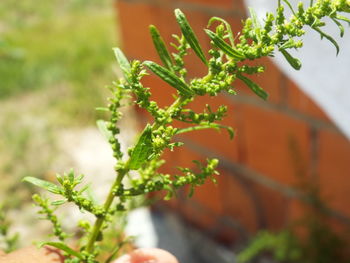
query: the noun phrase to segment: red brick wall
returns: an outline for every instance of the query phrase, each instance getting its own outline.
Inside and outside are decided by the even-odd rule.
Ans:
[[[266,103],[253,94],[241,83],[236,83],[240,94],[236,96],[222,95],[217,98],[202,98],[193,104],[194,109],[207,102],[213,105],[227,104],[229,108],[229,115],[225,123],[235,128],[237,137],[231,142],[223,131],[221,135],[214,131],[200,131],[181,137],[187,144],[185,151],[170,153],[168,163],[187,164],[194,158],[204,159],[206,155],[220,157],[220,173],[217,184],[209,183],[199,188],[191,199],[186,198],[186,191],[181,191],[177,200],[171,203],[172,207],[182,214],[187,220],[201,227],[210,234],[228,242],[243,239],[260,228],[278,229],[287,225],[295,219],[301,217],[305,210],[313,201],[297,189],[315,187],[320,190],[320,196],[328,206],[326,212],[337,226],[349,225],[350,217],[349,195],[350,191],[350,142],[339,131],[325,113],[268,59],[262,61],[268,71],[254,79],[269,92],[270,98]],[[179,32],[173,13],[174,8],[181,8],[186,15],[202,43],[209,43],[202,29],[211,16],[220,16],[229,21],[234,31],[240,31],[240,22],[246,13],[241,0],[120,0],[116,2],[122,40],[122,47],[130,59],[135,58],[142,60],[150,59],[159,62],[148,32],[148,25],[153,24],[158,27],[163,37],[168,41],[172,40],[171,34]],[[155,77],[150,76],[144,81],[152,88],[153,96],[165,104],[171,101],[171,90]],[[191,76],[204,73],[198,59],[193,56],[187,60]]]

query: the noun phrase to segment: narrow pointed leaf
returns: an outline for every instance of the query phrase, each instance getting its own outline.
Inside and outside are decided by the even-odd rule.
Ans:
[[[81,189],[78,191],[78,194],[81,194],[88,190],[91,186],[89,183],[88,185],[86,185]]]
[[[281,52],[288,62],[294,69],[299,70],[300,70],[300,69],[302,65],[299,59],[295,58],[286,51],[287,50],[282,49],[280,50]]]
[[[336,15],[336,19],[338,19],[346,22],[349,23],[350,26],[350,19],[344,16],[342,16],[338,14]]]
[[[210,30],[206,29],[205,30],[205,31],[208,35],[215,45],[215,46],[221,50],[228,56],[236,59],[239,60],[245,59],[245,57],[243,54],[236,50],[228,44],[226,43],[224,39],[221,38],[216,34]]]
[[[109,111],[109,109],[105,107],[96,107],[95,109],[96,111],[107,112]]]
[[[238,74],[237,77],[238,78],[244,82],[253,92],[261,98],[265,100],[268,98],[268,93],[264,90],[257,84],[248,78],[242,75]]]
[[[228,37],[232,46],[234,46],[234,39],[231,27],[229,23],[225,20],[219,17],[213,17],[209,20],[208,25],[209,28],[213,22],[218,21],[224,24],[226,28],[227,34],[228,32]]]
[[[194,93],[187,85],[187,84],[176,75],[172,72],[165,68],[151,61],[146,61],[144,62],[143,62],[149,69],[163,80],[173,87],[179,91],[181,95],[186,96],[190,96],[194,95]]]
[[[255,31],[257,37],[260,42],[261,39],[261,25],[259,21],[258,17],[254,9],[249,7],[249,10],[253,25],[253,27]]]
[[[155,26],[152,25],[149,27],[153,42],[157,52],[161,60],[166,68],[172,71],[173,71],[173,65],[172,60],[170,54],[167,49],[162,37],[160,36],[159,32]]]
[[[226,129],[229,134],[231,140],[234,136],[234,130],[230,127],[228,126],[215,123],[201,123],[200,125],[179,129],[176,132],[176,134],[179,134],[193,131],[207,129],[215,129],[219,130],[220,128],[222,129]]]
[[[106,122],[107,121],[101,120],[97,120],[96,123],[99,130],[106,140],[109,141],[112,137],[113,139],[113,135],[111,131],[107,129]]]
[[[67,200],[57,200],[52,202],[51,201],[51,205],[58,206],[63,204],[67,202]]]
[[[132,170],[136,170],[140,168],[144,162],[149,160],[151,155],[152,155],[152,130],[150,125],[147,125],[143,132],[142,133],[131,154],[129,161],[128,167]]]
[[[190,46],[201,60],[207,65],[208,63],[201,47],[196,36],[189,23],[183,12],[179,9],[175,9],[175,16],[183,35]]]
[[[73,184],[75,179],[74,171],[72,170],[70,170],[68,174],[68,178],[70,183]]]
[[[115,54],[117,61],[121,69],[124,74],[124,76],[127,80],[129,79],[128,75],[129,77],[131,67],[129,62],[128,60],[122,51],[118,48],[113,48],[113,50]]]
[[[52,193],[57,194],[61,194],[62,192],[62,188],[61,188],[55,184],[54,184],[50,182],[33,177],[27,176],[22,179],[22,181],[28,182],[39,187],[44,189]]]
[[[259,23],[258,17],[254,9],[250,7],[248,7],[250,14],[253,24],[254,27],[256,28],[260,28],[261,26],[260,21]]]
[[[344,27],[340,22],[333,18],[331,18],[333,22],[337,25],[340,31],[340,36],[343,37],[344,35],[344,30],[345,32]]]
[[[295,40],[292,38],[290,38],[290,39],[286,41],[280,46],[279,47],[280,50],[285,49],[294,48],[295,46]]]
[[[335,46],[336,50],[336,54],[338,55],[340,49],[338,43],[329,35],[325,33],[318,28],[317,27],[313,27],[314,30],[318,32],[321,36],[321,38],[325,37],[328,40]]]
[[[288,0],[283,0],[283,2],[285,2],[290,9],[294,15],[296,15],[294,10],[292,6]]]
[[[51,246],[57,248],[66,252],[70,255],[74,256],[80,259],[83,259],[82,255],[81,255],[76,251],[74,251],[74,250],[63,243],[59,242],[42,242],[37,245],[40,247],[40,248],[46,245]]]

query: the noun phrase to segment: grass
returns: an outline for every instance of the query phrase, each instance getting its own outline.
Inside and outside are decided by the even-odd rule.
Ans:
[[[54,104],[63,110],[67,110],[69,114],[88,114],[91,110],[91,106],[100,105],[103,97],[102,92],[103,86],[113,80],[111,66],[113,59],[111,48],[116,44],[115,29],[115,19],[111,3],[102,0],[100,6],[94,3],[98,1],[70,1],[64,5],[54,1],[44,1],[43,6],[37,5],[35,1],[20,1],[19,7],[10,0],[4,0],[2,4],[1,13],[8,14],[1,23],[3,31],[0,35],[0,87],[0,100],[10,97],[40,89],[60,89],[61,100]],[[91,118],[93,116],[77,116],[86,118]]]
[[[2,0],[0,7],[0,83],[0,154],[0,178],[2,182],[0,200],[6,197],[8,193],[22,189],[23,194],[9,195],[15,207],[29,197],[30,189],[23,189],[24,185],[19,182],[23,176],[44,176],[48,171],[53,160],[57,153],[55,139],[56,131],[65,127],[83,127],[93,124],[98,116],[92,108],[105,104],[105,85],[109,84],[115,79],[112,47],[117,44],[115,16],[111,0],[96,0],[42,1],[28,0],[24,1]]]

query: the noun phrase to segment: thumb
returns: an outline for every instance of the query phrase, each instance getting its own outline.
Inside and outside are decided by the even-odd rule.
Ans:
[[[142,249],[137,249],[128,254],[125,255],[113,262],[115,263],[178,263],[177,259],[171,254],[168,252],[164,250],[156,248],[140,248]]]

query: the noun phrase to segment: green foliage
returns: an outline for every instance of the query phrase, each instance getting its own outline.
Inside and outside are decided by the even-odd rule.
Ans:
[[[320,214],[309,215],[302,220],[283,230],[276,233],[268,231],[262,231],[252,238],[248,246],[239,253],[237,258],[239,263],[251,262],[255,259],[265,255],[268,256],[278,262],[286,262],[290,263],[294,262],[303,263],[328,263],[332,262],[349,263],[350,261],[345,253],[347,245],[346,241],[338,234],[334,232]],[[302,231],[303,235],[299,235]]]
[[[35,91],[46,92],[56,94],[50,106],[50,110],[58,110],[66,116],[74,116],[74,124],[78,118],[83,121],[91,121],[97,114],[89,109],[102,103],[104,95],[102,91],[96,87],[104,85],[108,79],[113,81],[113,75],[108,66],[114,62],[113,58],[108,55],[111,45],[115,43],[114,24],[114,16],[113,11],[110,7],[111,0],[97,1],[93,0],[83,1],[78,0],[60,1],[43,1],[39,3],[33,0],[23,1],[16,3],[11,0],[3,0],[0,6],[1,27],[0,42],[0,99],[3,100],[13,96],[26,94]],[[86,22],[88,16],[89,23]]]
[[[211,128],[218,129],[225,128],[233,138],[233,129],[219,124],[226,114],[227,107],[222,105],[215,111],[207,105],[200,113],[188,108],[189,103],[195,100],[197,96],[217,96],[220,92],[236,93],[233,81],[240,79],[259,96],[266,100],[268,94],[247,76],[263,72],[263,66],[253,67],[243,64],[247,60],[252,60],[267,56],[272,56],[275,49],[285,52],[288,49],[301,47],[302,42],[294,39],[303,35],[303,26],[308,25],[318,31],[322,25],[321,18],[328,16],[339,20],[338,12],[350,12],[350,3],[346,1],[330,1],[320,0],[305,10],[300,3],[297,12],[289,21],[284,18],[284,6],[279,3],[276,16],[271,13],[267,14],[263,26],[252,10],[252,17],[244,21],[243,33],[235,38],[228,23],[220,18],[212,18],[208,24],[219,23],[213,30],[205,30],[211,40],[211,47],[206,56],[184,14],[179,9],[175,10],[175,17],[183,34],[174,37],[176,43],[171,44],[176,51],[170,55],[157,29],[152,25],[151,33],[156,49],[165,67],[150,61],[141,62],[137,60],[129,61],[120,49],[115,49],[115,54],[124,75],[109,88],[113,94],[105,111],[109,111],[109,120],[99,121],[98,126],[110,143],[116,162],[115,168],[116,176],[104,203],[99,205],[84,194],[86,187],[76,188],[82,183],[83,175],[76,176],[73,171],[57,177],[59,185],[55,186],[28,177],[24,179],[61,197],[52,204],[59,206],[67,202],[73,203],[81,210],[95,216],[95,223],[84,223],[82,243],[78,250],[73,251],[66,244],[61,236],[62,232],[52,209],[48,207],[46,199],[35,197],[37,202],[54,226],[54,233],[61,242],[47,243],[63,250],[67,255],[66,262],[83,262],[92,263],[97,262],[104,239],[104,233],[111,225],[115,217],[131,209],[130,205],[135,198],[146,193],[162,191],[166,193],[165,199],[171,198],[178,188],[189,184],[192,196],[195,187],[204,184],[209,177],[215,181],[216,170],[218,163],[218,159],[208,159],[206,164],[194,160],[195,168],[178,167],[179,173],[173,175],[157,172],[165,161],[161,157],[166,148],[173,152],[175,147],[180,147],[184,144],[177,140],[176,134]],[[128,151],[127,156],[122,152],[118,138],[119,131],[118,122],[122,116],[120,111],[125,97],[131,97],[135,99],[134,103],[149,112],[153,120],[147,124],[135,143]],[[150,88],[142,86],[142,78],[152,72],[174,88],[174,102],[161,108],[156,101],[152,101]],[[191,49],[208,68],[207,75],[188,80],[185,76],[187,72],[183,59]],[[295,68],[300,68],[291,55],[286,58]],[[110,258],[114,256],[114,250],[105,252]],[[185,124],[186,128],[177,127],[179,121]],[[277,243],[271,237],[271,244]],[[137,177],[130,176],[136,171]],[[320,34],[330,40],[324,33]]]
[[[8,209],[2,204],[0,204],[0,249],[7,253],[8,253],[16,249],[17,249],[17,244],[19,237],[18,233],[12,234],[14,233],[10,233],[11,222],[7,219],[6,214]]]
[[[238,262],[243,263],[251,261],[259,255],[269,252],[272,254],[272,258],[280,262],[300,262],[302,254],[301,248],[298,239],[291,231],[285,230],[278,233],[274,233],[267,231],[262,231],[257,234],[246,248],[242,251],[241,251],[237,257]]]

